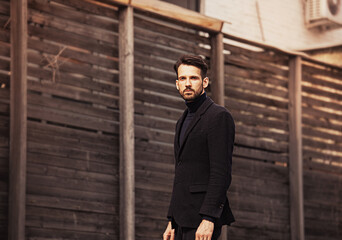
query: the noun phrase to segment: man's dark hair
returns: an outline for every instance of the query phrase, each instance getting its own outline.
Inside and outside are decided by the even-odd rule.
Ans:
[[[178,77],[178,69],[181,64],[194,66],[200,69],[201,71],[201,76],[203,80],[205,78],[207,74],[208,66],[206,62],[202,59],[202,57],[194,55],[182,55],[184,56],[180,57],[174,65],[174,69]]]

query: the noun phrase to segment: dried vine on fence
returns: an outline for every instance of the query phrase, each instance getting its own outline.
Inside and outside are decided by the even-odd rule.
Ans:
[[[49,63],[42,68],[46,68],[50,67],[52,71],[52,81],[55,82],[56,74],[56,72],[58,76],[59,74],[59,67],[65,63],[68,59],[69,58],[63,59],[65,60],[60,61],[60,57],[63,52],[67,49],[67,46],[64,46],[58,53],[57,55],[52,55],[54,56],[48,55],[43,55],[45,60]]]

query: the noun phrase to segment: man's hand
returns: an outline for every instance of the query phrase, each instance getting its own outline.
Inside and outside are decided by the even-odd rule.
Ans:
[[[163,240],[174,240],[174,236],[175,232],[174,234],[175,230],[173,228],[172,230],[171,222],[170,220],[165,231],[163,235]]]
[[[210,221],[206,220],[202,220],[202,221],[198,228],[197,227],[196,235],[196,239],[194,240],[211,240],[211,238],[213,233],[214,227],[214,223]]]

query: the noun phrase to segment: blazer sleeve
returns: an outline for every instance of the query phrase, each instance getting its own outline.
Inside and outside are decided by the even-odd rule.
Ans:
[[[231,175],[232,157],[235,134],[235,126],[234,121],[231,115],[228,111],[222,111],[216,115],[210,123],[208,135],[207,139],[208,143],[209,158],[210,164],[210,173],[207,191],[200,210],[200,214],[216,218],[218,218],[222,215],[223,208],[226,202],[226,194],[231,182]]]

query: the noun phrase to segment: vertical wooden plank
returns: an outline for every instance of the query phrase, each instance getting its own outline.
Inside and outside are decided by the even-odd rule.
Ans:
[[[9,240],[25,240],[25,210],[26,188],[26,176],[27,122],[27,36],[27,0],[12,0],[10,5],[11,9],[11,71],[10,104],[10,144],[9,185]]]
[[[120,240],[135,240],[135,196],[134,192],[135,188],[134,177],[134,114],[134,56],[133,15],[133,7],[125,7],[120,9],[119,14],[119,63],[120,99]]]
[[[289,77],[289,133],[290,137],[289,142],[289,161],[290,199],[290,216],[291,236],[291,240],[304,240],[304,217],[303,194],[303,181],[302,136],[302,116],[301,87],[302,69],[300,56],[295,56],[290,59],[289,68],[290,66]]]
[[[211,36],[211,56],[210,67],[211,79],[212,98],[214,102],[220,105],[224,106],[224,62],[223,47],[224,49],[223,42],[223,35],[222,33],[218,33],[216,34]]]
[[[220,104],[218,105],[224,106],[224,56],[223,51],[224,47],[223,42],[223,33],[218,33],[211,36],[211,59],[210,63],[211,83],[212,96],[211,96],[215,103]],[[219,240],[227,240],[227,226],[223,226],[221,234]]]

